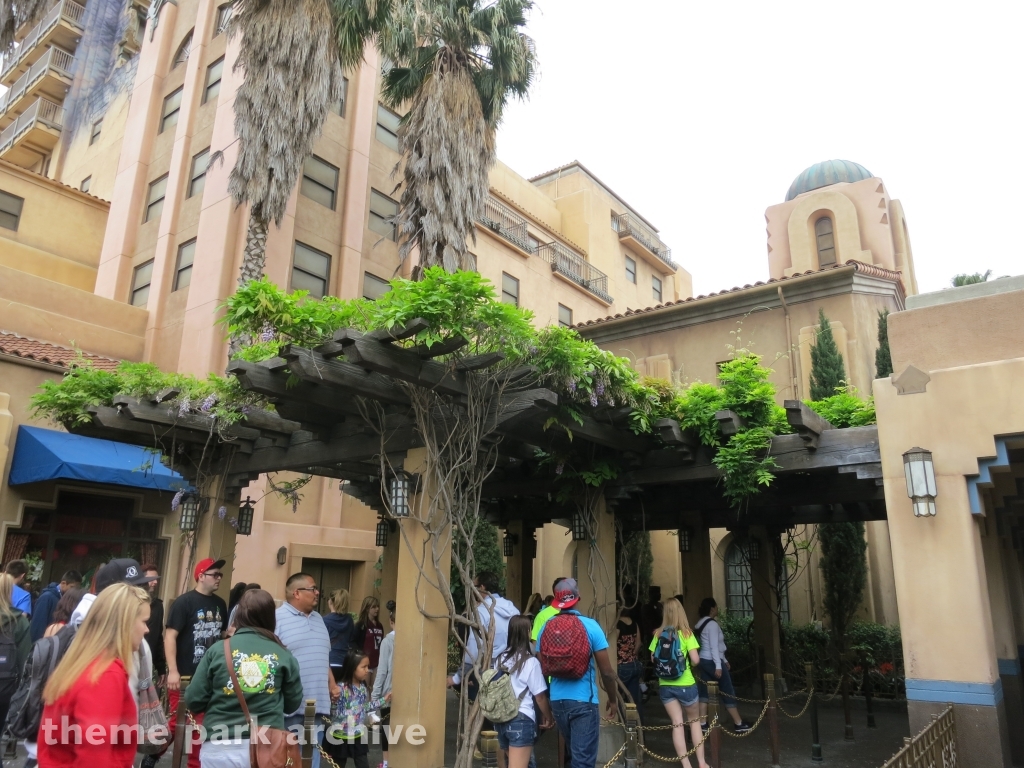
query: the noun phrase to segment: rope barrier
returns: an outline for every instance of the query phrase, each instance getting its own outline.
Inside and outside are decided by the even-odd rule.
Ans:
[[[647,748],[645,744],[639,744],[640,749],[648,755],[660,761],[669,763],[678,762],[695,754],[699,747],[701,747],[707,739],[712,729],[718,725],[718,718],[716,714],[707,731],[702,734],[701,740],[694,745],[689,751],[682,755],[677,755],[673,757],[666,757],[653,752]],[[604,768],[608,768],[607,764]]]
[[[624,751],[627,745],[624,743],[608,762],[604,764],[604,768],[610,768],[616,761]]]
[[[766,701],[762,710],[756,721],[750,729],[749,731],[741,734],[733,733],[723,728],[722,733],[727,736],[737,739],[746,738],[752,735],[757,729],[766,715],[769,707],[769,702]]]
[[[782,706],[777,704],[778,710],[784,715],[795,720],[803,716],[806,712],[814,696],[814,690],[812,687],[808,693],[807,699],[802,710],[796,715],[792,715],[786,711]]]
[[[835,690],[830,696],[826,697],[823,696],[819,698],[821,701],[826,702],[832,701],[839,693],[842,686],[842,679],[840,678]]]

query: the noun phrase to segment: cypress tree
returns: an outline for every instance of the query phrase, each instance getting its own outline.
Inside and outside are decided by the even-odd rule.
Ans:
[[[813,401],[821,400],[836,394],[837,390],[846,385],[846,376],[843,358],[835,342],[830,323],[823,310],[819,308],[819,325],[814,346],[810,349],[812,365],[810,376],[810,394]]]
[[[841,653],[846,650],[846,642],[848,629],[859,608],[867,582],[866,545],[864,522],[833,522],[819,525],[817,530],[821,555],[820,565],[824,582],[823,607],[830,620],[830,627],[837,650]]]
[[[887,319],[889,315],[889,310],[885,309],[878,312],[878,340],[879,344],[875,354],[876,378],[884,378],[890,376],[893,372],[889,343],[887,332]]]

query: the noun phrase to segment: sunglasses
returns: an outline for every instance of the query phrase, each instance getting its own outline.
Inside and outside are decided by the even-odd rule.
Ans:
[[[208,576],[212,578],[221,578],[223,577],[223,573],[219,572],[207,572],[202,575]]]
[[[296,588],[297,591],[301,591],[320,592],[319,588],[314,586],[315,587],[306,587]]]

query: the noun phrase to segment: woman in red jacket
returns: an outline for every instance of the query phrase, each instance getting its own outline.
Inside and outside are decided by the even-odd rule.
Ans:
[[[148,593],[141,588],[121,583],[108,587],[97,597],[68,650],[49,678],[43,693],[44,708],[38,742],[38,763],[41,768],[71,768],[77,765],[102,766],[106,768],[131,768],[138,744],[138,718],[135,699],[129,687],[129,672],[134,652],[138,650],[146,632],[150,611]]]

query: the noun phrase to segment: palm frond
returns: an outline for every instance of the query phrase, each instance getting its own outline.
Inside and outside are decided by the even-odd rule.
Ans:
[[[47,0],[0,0],[0,53],[5,57],[9,55],[13,49],[16,32],[25,25],[32,24],[41,18],[48,4]]]

